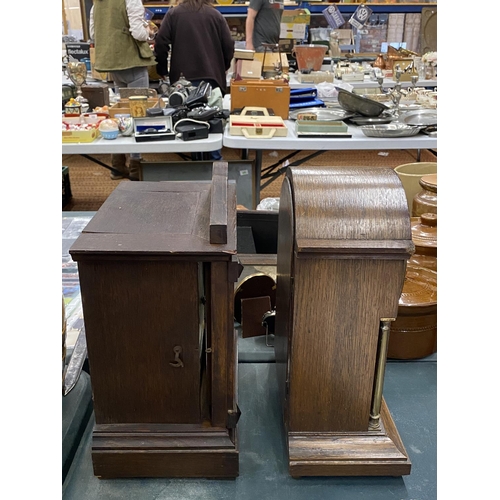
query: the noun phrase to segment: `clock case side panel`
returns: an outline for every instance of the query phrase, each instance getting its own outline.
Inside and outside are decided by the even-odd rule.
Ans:
[[[295,233],[293,207],[293,194],[289,178],[285,177],[281,186],[278,228],[277,269],[276,292],[276,325],[274,342],[275,358],[280,399],[283,410],[283,416],[285,427],[288,421],[288,394],[289,360],[290,339],[293,313],[293,285],[294,247]]]

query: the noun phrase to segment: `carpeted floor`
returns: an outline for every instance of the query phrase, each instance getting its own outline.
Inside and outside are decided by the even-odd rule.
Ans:
[[[119,180],[111,180],[107,169],[79,155],[63,155],[62,165],[68,167],[72,196],[71,200],[62,210],[67,211],[96,211],[120,182],[131,182],[127,179]],[[329,151],[318,156],[305,164],[323,166],[376,166],[393,168],[402,164],[415,162],[417,157],[417,150],[391,150],[389,151]],[[263,173],[269,167],[292,151],[263,151]],[[282,174],[261,190],[261,199],[268,197],[279,197],[282,179]],[[149,161],[180,161],[181,157],[176,154],[143,154],[143,159]],[[222,154],[225,160],[241,160],[240,151],[223,147]],[[437,156],[427,150],[422,150],[420,161],[437,161]],[[94,157],[107,165],[111,164],[110,155],[95,155]],[[297,161],[310,154],[312,151],[302,151],[292,158],[290,162]],[[254,151],[249,151],[249,159],[254,159]]]

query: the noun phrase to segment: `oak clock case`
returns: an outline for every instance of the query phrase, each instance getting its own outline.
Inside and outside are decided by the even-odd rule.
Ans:
[[[233,290],[240,271],[236,260],[236,189],[234,181],[227,181],[227,163],[215,163],[212,182],[156,182],[122,183],[111,194],[72,246],[70,253],[78,264],[95,414],[92,447],[94,474],[102,478],[131,477],[234,477],[238,475],[238,452],[236,426],[239,415],[236,396],[236,342],[233,319]]]
[[[280,194],[275,339],[276,364],[287,444],[289,472],[292,476],[397,476],[410,474],[411,463],[382,395],[390,322],[396,318],[408,259],[414,251],[408,208],[403,186],[394,170],[382,168],[291,167],[287,171]]]

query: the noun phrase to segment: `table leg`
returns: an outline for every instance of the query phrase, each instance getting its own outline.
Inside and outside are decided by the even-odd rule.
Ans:
[[[417,159],[416,157],[417,162],[420,162],[421,160],[420,161],[421,157],[421,150],[419,149],[417,149]]]
[[[103,167],[111,171],[115,170],[110,166],[99,160],[87,154],[82,154],[79,156],[81,156]]]
[[[253,188],[252,199],[253,209],[255,210],[260,201],[260,186],[261,180],[262,158],[262,154],[263,154],[262,150],[255,150],[255,161],[253,171]]]

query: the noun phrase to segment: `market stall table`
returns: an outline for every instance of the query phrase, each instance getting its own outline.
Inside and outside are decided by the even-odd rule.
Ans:
[[[354,88],[379,88],[379,85],[377,81],[372,79],[369,75],[366,74],[363,81],[344,81],[340,79],[334,79],[333,84],[337,86],[350,85]],[[307,88],[315,86],[319,84],[305,81],[300,82],[297,73],[290,73],[290,80],[289,82],[290,88]],[[415,86],[418,87],[432,88],[437,87],[437,79],[429,80],[424,79],[422,80],[419,79]],[[385,77],[382,86],[386,90],[395,86],[397,82],[392,78]],[[412,86],[411,81],[402,81],[401,84],[402,88],[407,88]],[[331,71],[331,67],[323,64],[321,71]]]
[[[277,161],[272,167],[277,167],[284,161],[289,159],[296,154],[302,151],[314,151],[299,163],[303,163],[326,151],[363,150],[393,150],[408,149],[417,150],[417,161],[420,161],[420,149],[437,149],[437,138],[421,133],[411,137],[385,138],[366,137],[359,126],[348,125],[348,131],[351,137],[298,137],[295,131],[295,121],[285,120],[289,132],[286,137],[274,137],[270,139],[248,138],[242,136],[230,135],[228,124],[225,129],[222,143],[224,147],[246,150],[255,150],[255,165],[253,171],[253,189],[252,196],[254,209],[260,200],[262,158],[263,150],[283,151],[294,151],[290,155]],[[270,166],[267,170],[271,170]]]
[[[205,152],[217,150],[222,147],[222,134],[210,134],[207,139],[203,139],[188,141],[183,141],[179,139],[162,141],[136,142],[134,138],[121,136],[113,140],[106,140],[101,137],[92,142],[86,143],[62,143],[62,154],[78,154],[82,155],[99,154],[140,153],[176,153]]]
[[[106,154],[133,153],[200,153],[214,151],[221,149],[222,145],[222,134],[209,134],[208,138],[188,141],[184,141],[179,139],[162,141],[136,142],[135,138],[120,136],[113,140],[106,140],[101,137],[92,142],[86,143],[62,143],[62,154],[78,154],[110,170],[110,166],[93,157],[92,155]]]

